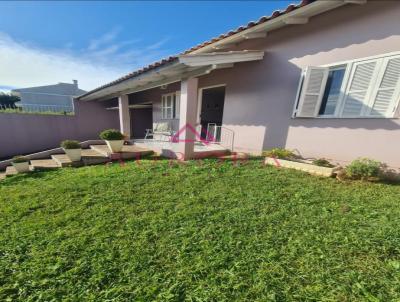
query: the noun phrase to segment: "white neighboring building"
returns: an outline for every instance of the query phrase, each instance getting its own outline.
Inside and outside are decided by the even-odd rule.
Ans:
[[[52,85],[32,87],[27,88],[15,89],[11,91],[13,95],[18,95],[22,100],[15,105],[23,108],[26,111],[58,111],[73,112],[73,98],[87,92],[78,88],[78,81],[74,79],[72,84],[68,83],[60,83]]]

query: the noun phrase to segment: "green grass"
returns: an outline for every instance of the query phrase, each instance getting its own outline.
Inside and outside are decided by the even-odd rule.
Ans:
[[[236,168],[231,162],[221,164],[212,160],[170,166],[167,161],[130,163],[121,168],[118,164],[37,173],[9,178],[0,183],[0,301],[153,301],[400,301],[400,186],[357,182],[341,183],[333,179],[318,178],[296,171],[264,167],[256,160]]]

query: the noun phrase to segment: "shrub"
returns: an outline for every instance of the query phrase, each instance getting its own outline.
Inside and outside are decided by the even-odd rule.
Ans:
[[[75,140],[65,140],[61,142],[61,147],[65,149],[81,149],[81,146],[79,142]]]
[[[320,159],[316,159],[312,161],[312,165],[313,164],[317,166],[323,167],[332,168],[335,166],[332,164],[327,160],[323,158]]]
[[[355,160],[349,165],[345,168],[346,175],[351,178],[354,179],[368,180],[374,178],[379,178],[381,173],[382,168],[382,164],[378,161],[373,160],[366,158],[361,158]]]
[[[29,162],[29,159],[27,157],[21,156],[16,156],[12,158],[12,163],[22,163]]]
[[[263,152],[263,155],[269,157],[277,158],[282,159],[291,159],[296,158],[296,155],[291,151],[286,149],[280,148],[273,148],[273,149],[266,151]]]
[[[102,131],[100,134],[100,138],[104,140],[122,140],[124,139],[124,135],[119,131],[115,129],[109,129]]]

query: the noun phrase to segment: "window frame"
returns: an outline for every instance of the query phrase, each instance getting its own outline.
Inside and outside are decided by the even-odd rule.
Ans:
[[[340,89],[340,93],[335,110],[334,114],[328,115],[323,115],[319,114],[311,118],[324,119],[333,119],[331,118],[340,119],[391,119],[398,118],[395,115],[400,105],[400,80],[398,86],[394,93],[397,97],[397,101],[393,101],[393,111],[385,116],[379,116],[371,115],[372,108],[371,105],[374,100],[371,96],[375,95],[379,85],[380,85],[381,75],[386,71],[381,68],[387,64],[383,64],[394,57],[400,57],[400,52],[393,52],[389,53],[357,59],[350,60],[318,66],[315,67],[321,67],[328,68],[329,71],[345,68],[342,84]],[[353,73],[353,68],[354,64],[367,61],[371,61],[373,60],[378,60],[377,64],[379,65],[377,73],[374,77],[372,85],[369,89],[370,91],[366,102],[363,107],[360,115],[354,116],[343,116],[343,112],[345,103],[346,92],[350,84],[351,77]],[[305,69],[303,69],[300,77],[299,84],[296,95],[296,99],[292,116],[294,118],[306,118],[304,117],[297,116],[301,94],[304,88]],[[322,104],[320,102],[318,109],[319,113]]]
[[[337,64],[327,67],[328,66],[323,66],[329,68],[329,72],[337,70],[345,69],[344,73],[339,95],[335,109],[334,113],[332,114],[319,114],[320,110],[321,110],[322,102],[319,105],[317,118],[331,118],[340,117],[338,113],[341,113],[341,105],[343,104],[345,93],[344,93],[346,86],[345,84],[347,83],[349,78],[351,69],[349,71],[349,64],[344,64],[338,65]]]
[[[162,94],[161,99],[161,119],[164,120],[168,120],[179,119],[180,112],[179,108],[180,104],[179,95],[180,97],[180,90],[175,92],[164,94]],[[169,106],[167,105],[168,99],[168,97],[171,97],[171,105]],[[169,109],[171,113],[169,116],[167,113]]]

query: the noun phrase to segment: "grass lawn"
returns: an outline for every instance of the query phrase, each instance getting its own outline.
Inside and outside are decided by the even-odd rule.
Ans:
[[[296,171],[265,167],[255,160],[236,168],[230,161],[222,164],[212,160],[172,166],[166,161],[143,161],[138,165],[132,162],[121,168],[118,164],[43,172],[9,178],[0,183],[0,301],[262,301],[400,301],[400,186],[357,182],[341,183],[333,179],[318,178]]]

